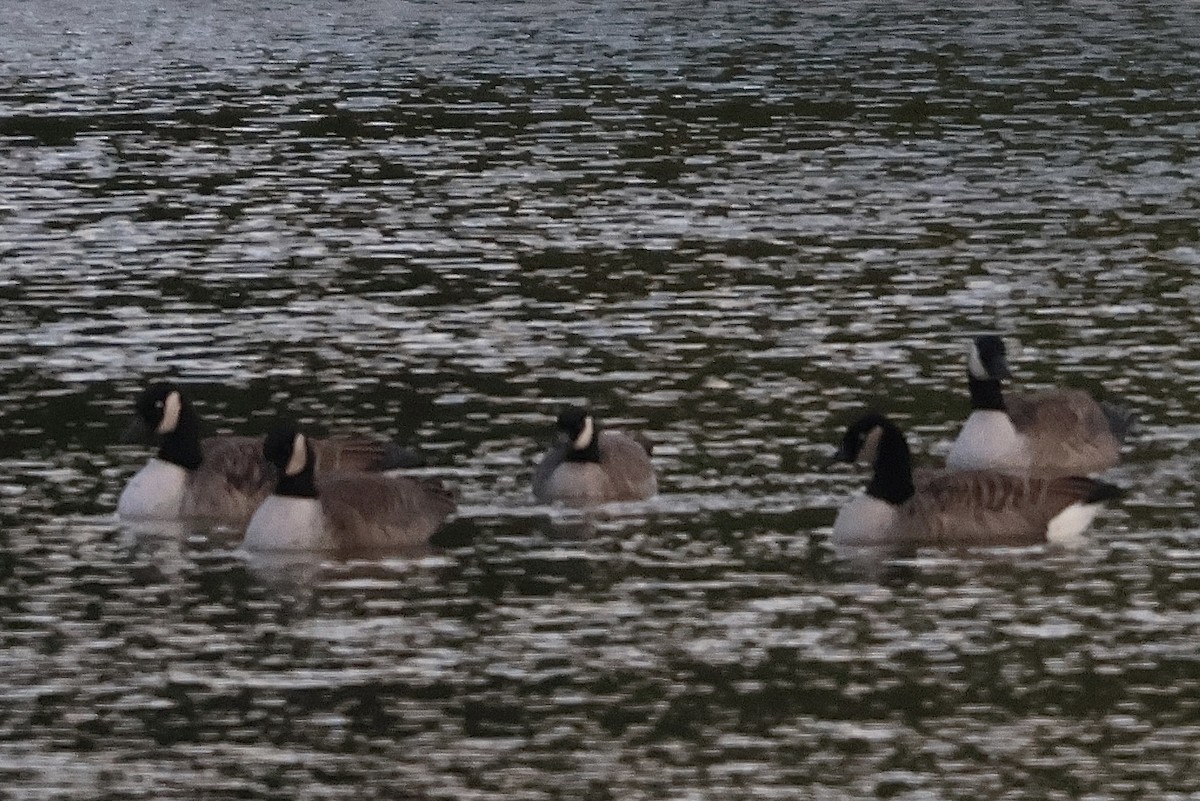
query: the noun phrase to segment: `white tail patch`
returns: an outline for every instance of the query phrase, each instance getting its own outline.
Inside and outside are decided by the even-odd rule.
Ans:
[[[580,433],[573,442],[573,448],[576,450],[582,450],[589,447],[594,436],[594,427],[593,418],[588,414],[584,419],[584,423]]]
[[[307,464],[307,449],[305,436],[301,433],[297,433],[294,439],[292,451],[284,472],[289,476],[293,476],[297,475],[303,471]]]
[[[1049,521],[1046,532],[1046,538],[1049,543],[1066,546],[1078,546],[1083,540],[1083,533],[1091,524],[1101,508],[1101,504],[1097,503],[1086,504],[1082,503],[1075,503],[1068,506]]]
[[[156,434],[165,435],[175,431],[178,425],[181,412],[182,400],[179,391],[172,391],[167,396],[164,402],[161,420],[156,430]]]

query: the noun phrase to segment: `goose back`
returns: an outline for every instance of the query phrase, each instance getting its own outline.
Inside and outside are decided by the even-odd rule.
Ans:
[[[943,475],[931,481],[908,502],[900,507],[896,525],[897,537],[901,540],[931,546],[1024,546],[1046,543],[1050,538],[1051,522],[1072,505],[1096,503],[1092,495],[1098,492],[1099,482],[1080,477],[1058,477],[1015,476],[991,471],[968,471]]]
[[[329,537],[336,547],[347,550],[371,550],[423,544],[440,528],[456,507],[451,495],[438,481],[401,476],[393,477],[375,474],[341,475],[331,476],[319,484],[319,497],[324,513]]]
[[[1126,430],[1114,430],[1113,419],[1102,404],[1085,391],[1072,389],[1057,389],[1025,394],[1014,394],[1006,398],[1006,405],[1014,426],[1029,442],[1031,469],[1042,473],[1077,474],[1098,472],[1117,465],[1120,460],[1120,448]]]
[[[338,437],[312,439],[317,475],[341,472],[374,472],[420,466],[424,462],[417,453],[385,440],[366,437]],[[263,442],[261,437],[256,439],[256,446],[260,455]]]

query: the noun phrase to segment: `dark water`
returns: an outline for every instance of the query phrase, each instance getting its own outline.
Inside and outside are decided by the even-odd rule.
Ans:
[[[656,3],[167,2],[9,3],[0,59],[0,798],[13,798],[1180,799],[1200,796],[1200,568],[1196,441],[1199,436],[1200,19],[1188,3],[955,5]],[[837,506],[862,480],[819,467],[850,410],[875,402],[908,424],[915,449],[936,462],[964,416],[964,336],[988,328],[1011,334],[1019,384],[1097,387],[1140,411],[1139,437],[1112,478],[1130,490],[1079,552],[930,553],[867,576],[834,561],[822,543]],[[285,409],[322,430],[376,430],[419,443],[460,498],[462,546],[382,561],[249,560],[228,531],[132,532],[111,520],[117,494],[146,452],[115,445],[139,385],[163,374],[185,381],[213,430],[253,431]],[[655,440],[661,498],[590,517],[532,506],[528,482],[557,404],[586,398],[611,421],[641,427]]]

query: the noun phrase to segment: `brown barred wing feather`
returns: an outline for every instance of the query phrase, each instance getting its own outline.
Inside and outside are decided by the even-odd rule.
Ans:
[[[930,482],[902,508],[901,522],[904,537],[923,545],[952,546],[1023,546],[1045,543],[1048,523],[1068,506],[1087,497],[1093,482],[1079,478],[1018,477],[990,471],[967,471],[943,475]]]
[[[401,467],[415,466],[406,461],[411,453],[390,442],[363,437],[333,437],[313,440],[317,473],[352,472],[373,472]]]

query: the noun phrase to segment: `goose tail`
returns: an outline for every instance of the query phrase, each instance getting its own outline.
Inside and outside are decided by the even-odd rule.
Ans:
[[[1110,483],[1094,479],[1090,479],[1090,487],[1082,502],[1088,504],[1100,504],[1120,497],[1124,491],[1121,487]]]
[[[378,470],[385,471],[425,467],[427,463],[424,454],[414,447],[401,445],[392,441],[383,445]]]
[[[1123,442],[1132,431],[1136,422],[1136,413],[1128,409],[1105,402],[1101,402],[1100,406],[1108,421],[1113,434],[1118,440]]]

